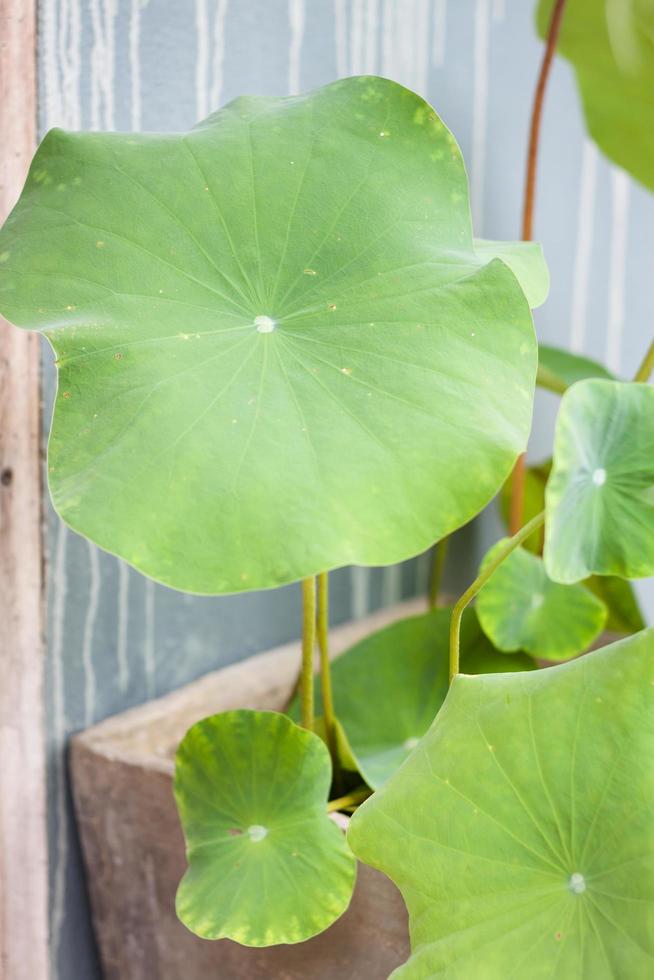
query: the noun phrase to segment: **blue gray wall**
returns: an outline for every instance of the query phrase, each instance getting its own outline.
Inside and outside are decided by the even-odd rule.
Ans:
[[[532,31],[532,0],[40,0],[40,127],[167,130],[186,129],[219,105],[242,93],[285,94],[311,88],[348,73],[373,72],[390,76],[428,96],[458,138],[469,166],[476,233],[495,238],[514,238],[518,233],[527,119],[541,49]],[[122,709],[169,690],[213,668],[298,635],[298,590],[213,599],[189,598],[154,585],[69,532],[51,515],[47,684],[53,980],[96,980],[98,974],[67,790],[63,746],[70,733]],[[654,200],[622,173],[612,168],[586,139],[570,68],[559,62],[554,73],[546,112],[536,226],[552,270],[552,296],[536,317],[540,338],[588,352],[625,376],[634,371],[652,328],[651,278],[654,272]],[[425,560],[398,568],[342,571],[333,578],[335,618],[340,621],[424,587]],[[459,578],[469,577],[474,559],[499,530],[491,512],[467,541]],[[540,395],[533,448],[536,458],[547,451],[556,401]],[[651,619],[654,592],[643,591]],[[52,370],[48,363],[47,374],[51,398]]]

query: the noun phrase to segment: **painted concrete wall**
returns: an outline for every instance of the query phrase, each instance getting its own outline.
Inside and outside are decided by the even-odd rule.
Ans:
[[[541,46],[532,33],[532,0],[40,0],[40,127],[167,130],[186,129],[219,105],[241,93],[286,94],[311,88],[348,73],[373,72],[390,76],[428,96],[458,138],[469,167],[476,234],[513,239],[518,233],[526,125]],[[215,667],[297,635],[299,615],[298,589],[218,599],[189,598],[154,585],[69,532],[50,514],[48,725],[53,980],[97,980],[97,967],[67,790],[63,746],[70,733],[117,711],[171,689]],[[541,338],[590,353],[624,375],[634,371],[653,323],[650,281],[654,270],[654,200],[607,163],[586,139],[570,68],[560,62],[555,69],[546,112],[536,230],[545,247],[552,274],[551,300],[536,316]],[[424,587],[425,560],[396,569],[341,571],[332,587],[337,621]],[[458,571],[462,581],[470,575],[474,558],[499,530],[491,513],[466,541],[467,564]],[[556,402],[554,397],[540,396],[533,455],[546,453]],[[643,591],[651,619],[654,593]],[[52,369],[46,352],[49,398],[52,391]]]

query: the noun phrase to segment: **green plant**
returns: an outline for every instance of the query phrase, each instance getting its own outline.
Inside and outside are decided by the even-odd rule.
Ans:
[[[654,689],[652,685],[652,630],[548,670],[478,677],[458,676],[435,723],[405,765],[354,817],[348,838],[361,859],[385,870],[401,887],[412,922],[412,958],[395,974],[398,978],[506,976],[579,978],[651,976],[652,946],[654,771],[650,760],[654,749]]]
[[[588,128],[592,137],[607,155],[650,189],[654,191],[654,133],[651,125],[654,84],[654,65],[651,48],[654,31],[654,7],[650,0],[570,0],[561,27],[559,45],[561,53],[571,62],[576,75]],[[547,35],[552,12],[556,5],[554,0],[540,0],[537,18],[539,32],[543,38]]]
[[[646,384],[654,359],[652,346],[633,382],[617,381],[600,364],[537,344],[529,311],[547,296],[548,274],[538,245],[474,240],[464,166],[456,141],[427,102],[391,81],[366,77],[346,79],[297,99],[238,99],[184,135],[48,134],[35,157],[22,197],[0,234],[0,308],[16,325],[44,332],[58,357],[59,385],[48,458],[49,484],[56,509],[74,529],[171,587],[212,595],[303,581],[303,638],[298,697],[285,714],[236,710],[197,723],[179,746],[175,790],[190,862],[178,894],[178,915],[197,934],[256,946],[302,941],[324,929],[346,909],[354,882],[355,858],[328,811],[356,812],[348,836],[355,855],[390,874],[402,889],[411,917],[413,956],[397,975],[504,978],[517,964],[531,976],[645,977],[654,955],[650,861],[654,799],[651,766],[652,630],[545,671],[532,658],[567,661],[595,641],[605,624],[628,635],[644,628],[628,579],[654,573],[654,390]],[[437,542],[429,611],[367,637],[330,667],[328,644],[328,570],[350,563],[385,564],[409,558]],[[453,607],[438,608],[447,535],[476,516],[499,490],[510,534],[486,555],[476,579]],[[523,464],[536,382],[562,396],[552,461],[530,469]],[[531,128],[523,237],[531,238],[540,110],[566,0],[546,7],[548,43]],[[593,51],[582,45],[579,75]],[[314,691],[315,646],[321,666]],[[574,17],[591,16],[577,0]]]

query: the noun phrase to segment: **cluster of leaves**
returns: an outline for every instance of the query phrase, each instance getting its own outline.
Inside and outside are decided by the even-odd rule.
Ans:
[[[401,887],[411,916],[412,957],[397,975],[423,977],[505,976],[519,968],[530,976],[646,976],[652,960],[652,812],[654,808],[651,631],[544,671],[535,662],[569,660],[588,648],[606,627],[627,634],[644,628],[628,579],[654,573],[654,388],[613,378],[599,364],[537,344],[529,309],[546,299],[547,271],[538,245],[473,239],[464,166],[454,137],[423,99],[388,80],[351,78],[293,99],[238,99],[185,135],[51,134],[37,152],[21,199],[0,234],[0,309],[17,325],[44,332],[58,356],[59,386],[48,456],[49,485],[58,513],[76,530],[171,587],[208,594],[274,587],[349,563],[386,564],[411,557],[472,519],[499,491],[528,440],[535,380],[562,394],[552,460],[527,471],[526,518],[545,512],[544,527],[508,555],[462,620],[461,673],[449,688],[450,608],[396,623],[362,641],[335,662],[331,679],[338,717],[335,759],[320,736],[278,712],[231,711],[195,724],[179,747],[175,791],[187,842],[189,867],[178,892],[178,915],[197,934],[256,946],[299,942],[324,929],[346,909],[355,881],[355,855],[327,811],[334,760],[351,799],[375,793],[356,813],[347,838],[356,856],[387,872]],[[576,63],[592,132],[612,152],[593,87],[598,79],[584,69],[587,44],[572,19],[562,34],[563,51]],[[630,35],[622,31],[620,51],[602,45],[602,73],[624,56]],[[496,544],[481,564],[482,577],[508,546]],[[634,5],[637,41],[644,19]]]

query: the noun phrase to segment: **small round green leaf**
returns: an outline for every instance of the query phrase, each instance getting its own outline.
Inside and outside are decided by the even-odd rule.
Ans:
[[[629,581],[615,576],[592,576],[583,580],[583,584],[605,604],[609,615],[604,628],[610,632],[630,634],[645,628],[645,623],[632,586]],[[552,463],[551,459],[538,464],[527,467],[525,474],[525,487],[523,517],[525,523],[545,509],[545,489]],[[508,528],[511,490],[511,483],[509,479],[503,486],[500,496],[500,510],[504,523]],[[523,543],[523,547],[536,554],[542,554],[545,531],[541,528]]]
[[[298,98],[240,98],[185,134],[49,133],[37,153],[20,201],[0,233],[0,309],[14,324],[44,331],[58,354],[59,386],[49,450],[49,483],[56,509],[73,528],[169,586],[199,593],[218,593],[277,586],[347,563],[384,564],[406,559],[469,520],[492,498],[529,436],[537,351],[529,308],[517,279],[504,261],[477,252],[473,243],[465,169],[457,143],[430,106],[417,95],[384,78],[348,78]],[[541,254],[529,249],[530,282]]]
[[[188,869],[177,892],[177,915],[191,931],[206,939],[229,938],[249,947],[302,942],[327,928],[348,906],[355,881],[355,862],[341,831],[327,815],[326,803],[331,780],[331,760],[322,740],[278,713],[240,710],[215,715],[192,726],[179,747],[176,760],[175,795],[187,845]]]
[[[523,650],[536,657],[554,661],[565,660],[588,648],[605,626],[607,615],[605,604],[582,585],[563,585],[549,579],[542,559],[522,548],[517,548],[500,565],[480,592],[477,601],[477,613],[483,630],[498,649],[508,652]],[[507,542],[505,538],[492,547],[481,564],[482,571]]]
[[[654,81],[654,59],[651,54],[654,41],[654,4],[649,0],[572,0],[565,7],[557,48],[573,64],[582,100],[588,130],[603,152],[612,160],[654,191],[654,129],[652,125]],[[537,22],[541,37],[546,35],[555,0],[540,0]]]
[[[652,975],[654,952],[654,629],[575,660],[546,670],[508,675],[458,676],[434,724],[405,765],[354,816],[347,836],[358,858],[390,875],[402,892],[410,915],[412,957],[392,975],[394,979],[501,980],[518,976],[534,980],[644,980]]]
[[[546,490],[546,527],[544,557],[548,575],[555,581],[567,583],[582,580],[592,573],[637,578],[654,574],[654,388],[645,384],[590,380],[577,383],[562,398],[556,427],[553,466]]]
[[[449,633],[451,609],[439,608],[430,613],[401,620],[372,634],[356,644],[333,662],[332,675],[335,706],[358,770],[367,784],[374,790],[383,784],[410,754],[431,724],[447,693],[449,681]],[[536,666],[528,656],[508,657],[496,651],[480,629],[474,610],[464,616],[461,639],[461,668],[467,672],[488,672],[532,669]],[[316,693],[320,697],[319,680]]]

